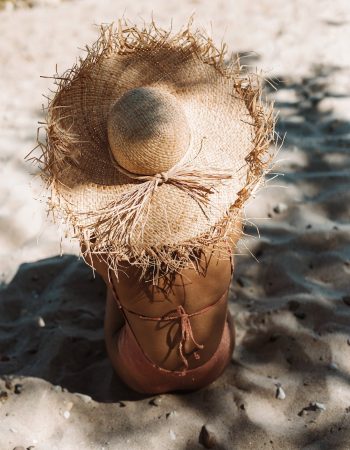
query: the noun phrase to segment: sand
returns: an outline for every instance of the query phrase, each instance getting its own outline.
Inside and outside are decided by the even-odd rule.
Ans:
[[[0,14],[0,419],[0,450],[8,450],[20,446],[37,450],[114,449],[198,449],[212,446],[218,449],[350,449],[350,159],[349,155],[350,135],[350,8],[347,1],[224,1],[185,0],[119,1],[35,1],[33,8],[7,6]],[[267,85],[267,92],[280,112],[278,130],[281,135],[287,133],[276,171],[285,175],[270,182],[247,207],[247,216],[259,226],[260,240],[253,225],[246,227],[247,236],[241,244],[242,255],[237,257],[229,304],[237,325],[237,346],[231,363],[224,375],[209,387],[191,394],[142,397],[132,392],[117,379],[106,356],[103,339],[104,286],[78,258],[76,244],[64,241],[62,258],[57,228],[46,220],[44,207],[36,198],[40,196],[40,185],[33,176],[37,169],[24,162],[24,156],[34,147],[37,121],[42,119],[41,105],[52,81],[39,75],[53,75],[57,62],[59,71],[71,66],[84,45],[93,41],[98,33],[94,24],[110,21],[124,15],[139,23],[150,18],[152,11],[158,22],[167,28],[172,17],[175,29],[195,11],[195,24],[209,29],[217,42],[224,38],[233,52],[242,52],[246,63],[263,69],[267,77],[280,80],[276,93]]]

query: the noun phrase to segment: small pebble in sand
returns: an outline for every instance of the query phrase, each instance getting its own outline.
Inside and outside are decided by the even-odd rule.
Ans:
[[[23,390],[23,385],[21,384],[15,384],[14,391],[15,394],[21,394],[21,393]]]
[[[306,415],[311,411],[325,411],[326,409],[326,405],[320,402],[310,402],[308,406],[305,407],[297,414],[301,417]]]
[[[79,398],[85,403],[89,403],[92,402],[92,398],[89,396],[85,394],[77,393],[73,394],[75,395]]]
[[[149,402],[150,405],[155,406],[159,406],[161,403],[162,398],[160,397],[156,397],[152,399]]]
[[[37,320],[37,322],[38,326],[42,328],[46,326],[44,325],[46,325],[44,320],[40,315]]]
[[[200,432],[199,437],[199,443],[203,445],[206,448],[212,448],[216,446],[217,442],[216,436],[215,435],[212,431],[208,430],[207,426],[203,425]]]
[[[69,419],[70,417],[70,412],[66,410],[65,412],[64,410],[63,416],[65,419]]]
[[[277,386],[276,393],[275,395],[277,399],[282,400],[283,400],[287,397],[286,396],[285,392],[281,386]]]
[[[12,449],[14,450],[24,450],[26,449],[22,446],[17,446]]]
[[[333,370],[337,370],[338,369],[338,365],[334,362],[332,362],[329,364],[329,368]]]
[[[273,209],[273,211],[277,214],[279,214],[285,212],[288,208],[288,206],[284,203],[278,203]]]
[[[172,418],[177,416],[177,412],[174,410],[172,411],[171,411],[167,413],[166,414],[166,419],[172,419]]]
[[[169,431],[169,432],[171,440],[176,440],[176,435],[174,431],[172,430]]]
[[[326,406],[322,403],[318,402],[312,402],[311,401],[310,406],[315,408],[315,410],[319,410],[324,411],[326,410]]]

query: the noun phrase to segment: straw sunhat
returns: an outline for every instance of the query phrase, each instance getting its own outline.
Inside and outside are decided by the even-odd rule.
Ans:
[[[87,57],[61,76],[55,75],[57,90],[48,106],[45,144],[41,143],[44,176],[50,188],[49,207],[72,226],[72,234],[85,244],[87,254],[102,254],[114,270],[125,260],[143,268],[143,275],[150,268],[153,276],[185,267],[200,250],[209,245],[228,249],[232,229],[246,202],[263,177],[270,160],[269,146],[273,138],[273,109],[261,102],[261,91],[257,75],[243,74],[239,63],[224,65],[225,48],[219,50],[198,31],[192,32],[188,26],[175,35],[159,29],[154,23],[144,29],[120,24],[101,27],[100,37],[94,45],[87,49]]]

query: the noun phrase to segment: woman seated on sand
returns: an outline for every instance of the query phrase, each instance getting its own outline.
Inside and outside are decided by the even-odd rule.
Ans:
[[[172,36],[153,24],[147,29],[120,25],[116,32],[112,26],[102,28],[100,38],[89,50],[86,58],[64,75],[56,79],[58,89],[48,108],[47,143],[44,149],[44,174],[50,186],[50,209],[58,210],[73,227],[75,236],[79,237],[84,258],[104,279],[108,288],[105,321],[105,334],[107,350],[116,372],[127,385],[139,392],[150,393],[197,389],[215,381],[230,361],[234,345],[234,326],[226,304],[233,268],[233,253],[241,232],[242,208],[262,178],[268,163],[268,151],[273,133],[273,116],[261,103],[259,85],[253,75],[242,75],[239,65],[225,67],[222,54],[199,32],[193,33],[187,28]]]

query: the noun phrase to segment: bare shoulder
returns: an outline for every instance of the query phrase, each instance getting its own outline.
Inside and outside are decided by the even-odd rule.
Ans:
[[[195,289],[210,293],[212,290],[211,286],[225,286],[230,278],[232,273],[232,259],[229,255],[233,254],[237,243],[241,236],[242,230],[242,221],[239,219],[232,224],[226,237],[225,245],[209,246],[203,248],[199,253],[197,258],[194,257],[189,266],[175,273],[168,274],[160,278],[155,285],[150,281],[141,280],[141,269],[127,262],[123,262],[120,272],[116,278],[119,286],[122,290],[132,290],[138,297],[141,290],[150,298],[161,298],[168,290],[178,297],[185,288],[190,291]],[[81,249],[85,262],[95,270],[104,280],[108,286],[110,282],[106,255],[88,254],[86,246],[81,245]]]

